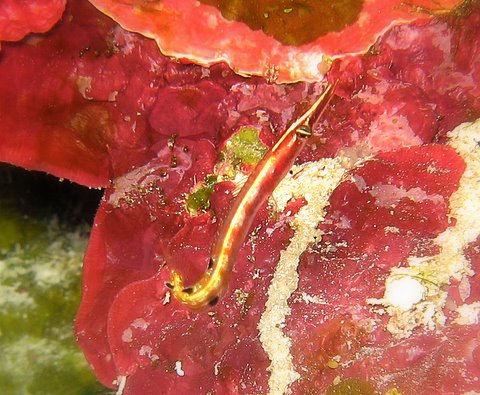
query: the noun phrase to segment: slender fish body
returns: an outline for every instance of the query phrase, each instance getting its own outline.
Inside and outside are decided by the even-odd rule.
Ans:
[[[328,86],[318,100],[298,119],[290,126],[273,147],[256,166],[238,195],[228,215],[222,224],[212,250],[212,254],[208,268],[200,280],[192,286],[184,287],[182,276],[178,272],[173,272],[170,286],[174,297],[179,301],[190,308],[196,310],[215,305],[218,301],[227,291],[234,263],[259,209],[290,169],[312,134],[312,125],[319,117],[328,103],[333,91],[332,86]]]

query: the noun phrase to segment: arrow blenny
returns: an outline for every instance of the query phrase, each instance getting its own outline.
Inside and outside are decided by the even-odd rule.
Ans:
[[[328,85],[322,94],[309,109],[288,128],[273,147],[256,166],[238,195],[228,215],[221,225],[212,253],[208,268],[199,281],[192,286],[184,287],[182,275],[173,270],[170,287],[174,297],[180,302],[190,308],[196,310],[215,305],[227,290],[233,267],[239,251],[248,233],[256,214],[261,206],[288,172],[299,154],[312,134],[313,124],[319,119],[332,97],[335,85]]]

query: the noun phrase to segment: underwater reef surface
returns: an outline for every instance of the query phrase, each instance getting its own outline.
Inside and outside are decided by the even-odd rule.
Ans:
[[[93,375],[83,355],[74,342],[72,323],[80,298],[82,260],[90,232],[90,222],[99,191],[86,189],[68,182],[60,183],[54,177],[1,165],[0,172],[0,346],[3,361],[0,365],[0,392],[5,395],[49,394],[89,395],[106,393]]]

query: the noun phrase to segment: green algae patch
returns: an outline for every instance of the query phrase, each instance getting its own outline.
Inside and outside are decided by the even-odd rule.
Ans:
[[[100,389],[89,375],[85,375],[85,361],[81,353],[72,351],[61,341],[33,336],[25,335],[14,341],[8,342],[2,350],[2,366],[0,372],[0,382],[5,394],[41,394],[57,395],[65,394],[86,395],[101,394]],[[40,363],[44,368],[39,368]]]
[[[395,388],[393,388],[389,390],[384,394],[387,395],[404,395],[404,394]]]
[[[38,237],[42,230],[35,221],[30,221],[28,217],[19,212],[12,207],[12,202],[7,200],[0,199],[0,251],[11,250],[17,243],[23,243],[33,238]]]
[[[259,132],[257,129],[250,127],[241,127],[237,133],[233,135],[227,143],[224,154],[226,159],[227,158],[231,159],[234,165],[238,165],[243,163],[249,165],[256,165],[261,160],[268,150],[266,146],[259,140]]]
[[[88,228],[84,226],[74,230],[66,229],[54,219],[44,223],[33,220],[31,226],[44,230],[38,236],[27,241],[16,243],[15,247],[0,252],[0,349],[2,349],[2,364],[0,364],[0,386],[3,394],[97,394],[101,388],[97,383],[86,362],[83,355],[74,342],[72,329],[73,321],[80,297],[80,283],[82,260],[88,238]]]
[[[326,391],[326,395],[376,395],[378,394],[375,390],[372,384],[366,381],[358,379],[351,378],[347,378],[337,383],[332,384]]]
[[[83,221],[77,221],[75,213],[89,211],[83,202],[80,206],[71,206],[73,194],[68,184],[51,181],[54,187],[50,189],[43,176],[36,175],[10,168],[0,167],[0,346],[1,353],[0,374],[0,394],[5,395],[91,395],[105,393],[105,388],[98,383],[74,339],[73,322],[80,301],[82,263],[91,227]],[[43,192],[39,193],[37,188],[41,183]],[[45,191],[54,193],[42,196]]]
[[[196,185],[194,191],[186,196],[186,209],[189,214],[194,216],[206,211],[210,208],[210,199],[216,183],[227,180],[234,180],[238,173],[242,171],[241,165],[255,166],[264,156],[268,150],[266,146],[260,141],[258,129],[250,127],[242,127],[227,141],[223,150],[221,151],[219,161],[215,167],[215,174],[207,175],[204,181]]]
[[[189,214],[195,216],[201,213],[206,211],[210,206],[210,197],[213,192],[215,184],[218,182],[218,177],[214,175],[208,175],[205,179],[204,183],[195,191],[188,195],[186,199],[186,208]]]

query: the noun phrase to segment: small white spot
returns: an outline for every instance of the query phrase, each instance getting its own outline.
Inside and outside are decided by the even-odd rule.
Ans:
[[[471,289],[470,284],[470,282],[467,276],[463,276],[460,282],[458,287],[459,291],[459,294],[463,302],[470,296]]]
[[[400,233],[400,229],[397,227],[391,226],[387,226],[384,228],[385,234],[389,233],[398,234]]]
[[[132,342],[133,334],[131,328],[128,328],[123,332],[122,337],[122,341],[126,343],[128,343]]]
[[[260,275],[261,273],[260,269],[256,269],[252,277],[252,279],[257,279],[261,277]]]
[[[166,304],[170,303],[171,295],[170,291],[167,291],[165,294],[164,300],[163,301],[163,305],[168,305]]]
[[[313,296],[304,292],[302,292],[301,296],[303,301],[307,304],[313,303],[314,304],[326,304],[325,300],[321,297],[317,295]]]
[[[202,68],[201,76],[202,80],[204,78],[208,78],[210,75],[210,69],[206,68]]]
[[[425,294],[425,287],[417,280],[406,275],[405,277],[397,278],[387,282],[384,299],[392,306],[398,307],[404,311],[410,310],[414,305],[422,300]]]
[[[109,93],[108,100],[110,102],[115,102],[117,98],[118,94],[118,91],[113,91]]]
[[[216,15],[208,15],[207,19],[206,17],[207,26],[212,29],[216,29],[216,28],[218,25],[218,20]]]
[[[457,308],[457,312],[459,315],[454,322],[460,325],[472,325],[480,323],[480,302],[475,302],[471,304],[463,304]]]
[[[143,318],[136,318],[131,324],[132,327],[135,328],[144,330],[148,328],[149,324],[150,323],[146,322]]]
[[[82,76],[78,76],[76,83],[79,92],[85,99],[90,100],[93,98],[88,94],[90,94],[92,87],[92,77]]]
[[[182,367],[182,362],[180,361],[176,361],[175,364],[175,370],[178,376],[182,377],[186,374],[185,373]]]
[[[144,345],[140,348],[139,353],[139,355],[144,356],[148,356],[149,358],[152,352],[152,347],[145,345]]]

